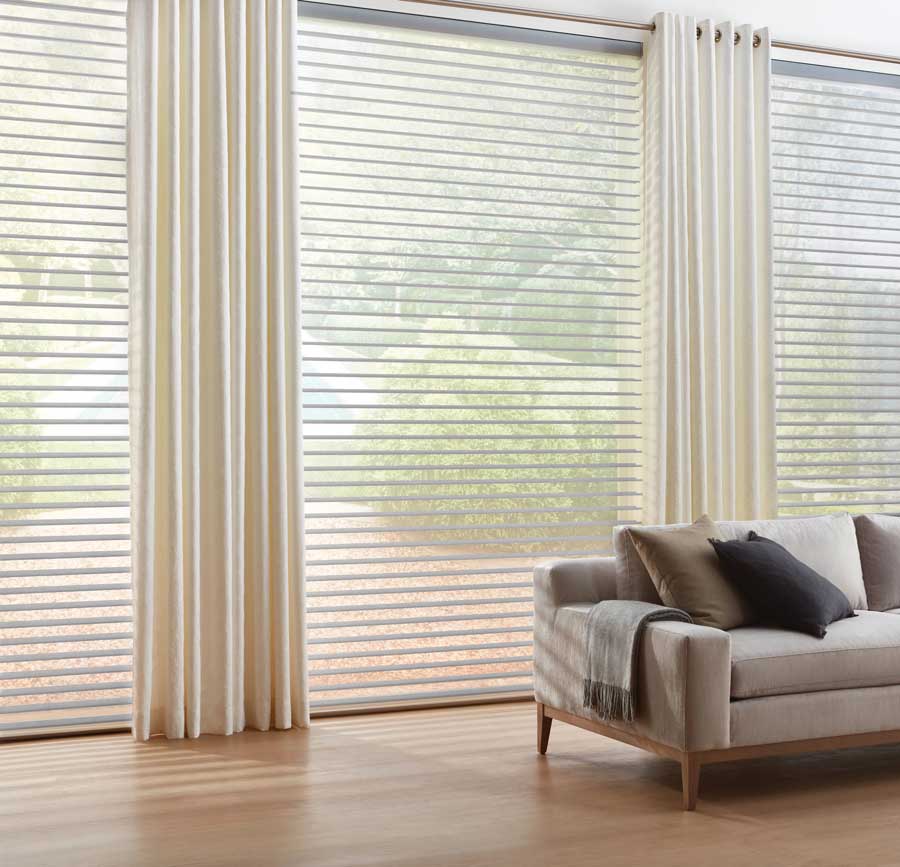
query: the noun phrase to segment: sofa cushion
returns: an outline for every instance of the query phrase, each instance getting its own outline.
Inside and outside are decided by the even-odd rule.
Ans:
[[[750,623],[755,619],[752,608],[738,590],[732,586],[720,567],[719,560],[708,543],[709,538],[717,534],[716,524],[705,515],[688,527],[662,528],[632,527],[628,532],[661,598],[666,605],[686,611],[697,624],[725,629],[729,629]]]
[[[747,539],[751,530],[782,545],[795,557],[808,565],[844,592],[854,609],[867,609],[868,605],[853,520],[846,513],[805,518],[772,519],[745,521],[717,521],[718,538],[725,540]],[[632,542],[627,525],[614,528],[613,538],[616,561],[617,596],[621,599],[633,599],[661,604],[661,600],[645,567]],[[686,524],[671,524],[666,526],[674,528],[690,526]]]
[[[800,633],[759,626],[742,627],[731,631],[731,699],[743,699],[860,687],[900,685],[900,616],[882,612],[860,611],[857,617],[832,623],[825,637],[820,639]]]
[[[855,516],[854,521],[869,609],[882,611],[900,606],[900,517],[874,514]]]
[[[839,737],[857,734],[892,731],[900,728],[900,685],[823,691],[764,697],[752,700],[731,702],[729,747],[752,746],[802,740]],[[849,855],[846,863],[858,863]]]
[[[718,521],[719,537],[724,540],[747,539],[751,530],[781,545],[795,557],[838,587],[847,597],[852,607],[857,610],[869,608],[853,519],[845,513],[812,517],[745,521]]]

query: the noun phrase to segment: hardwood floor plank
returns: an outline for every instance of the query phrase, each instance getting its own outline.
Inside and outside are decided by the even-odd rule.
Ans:
[[[444,867],[546,865],[621,867],[728,863],[730,867],[787,863],[829,865],[897,863],[895,819],[900,792],[900,746],[887,746],[828,754],[765,759],[703,767],[703,795],[694,814],[681,811],[681,769],[677,763],[570,726],[555,725],[549,754],[535,755],[535,706],[515,704],[318,720],[309,732],[246,733],[235,737],[135,744],[127,734],[0,745],[0,863],[14,867],[169,867],[349,867]]]

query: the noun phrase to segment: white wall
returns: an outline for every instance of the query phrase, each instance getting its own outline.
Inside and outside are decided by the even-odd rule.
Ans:
[[[631,21],[649,21],[655,12],[668,11],[770,27],[773,39],[900,56],[900,0],[520,0],[491,0],[496,3]]]

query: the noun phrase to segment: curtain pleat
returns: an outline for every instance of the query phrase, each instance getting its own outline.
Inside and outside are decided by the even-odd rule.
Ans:
[[[134,734],[141,740],[159,732],[174,738],[308,723],[301,528],[297,175],[297,140],[291,85],[295,72],[296,4],[272,0],[130,0],[128,16],[129,87],[128,180],[131,293],[130,379],[134,601]]]
[[[644,497],[645,520],[652,522],[688,521],[704,512],[722,520],[771,516],[776,512],[775,435],[769,108],[770,100],[770,42],[768,32],[663,13],[655,17],[656,30],[647,44],[645,231],[646,266],[644,451],[647,468]]]

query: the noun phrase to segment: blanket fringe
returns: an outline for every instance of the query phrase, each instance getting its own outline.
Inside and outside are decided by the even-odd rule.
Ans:
[[[635,698],[632,691],[620,686],[584,678],[583,683],[584,687],[583,706],[592,710],[603,720],[618,720],[626,722],[633,722],[635,717]]]

